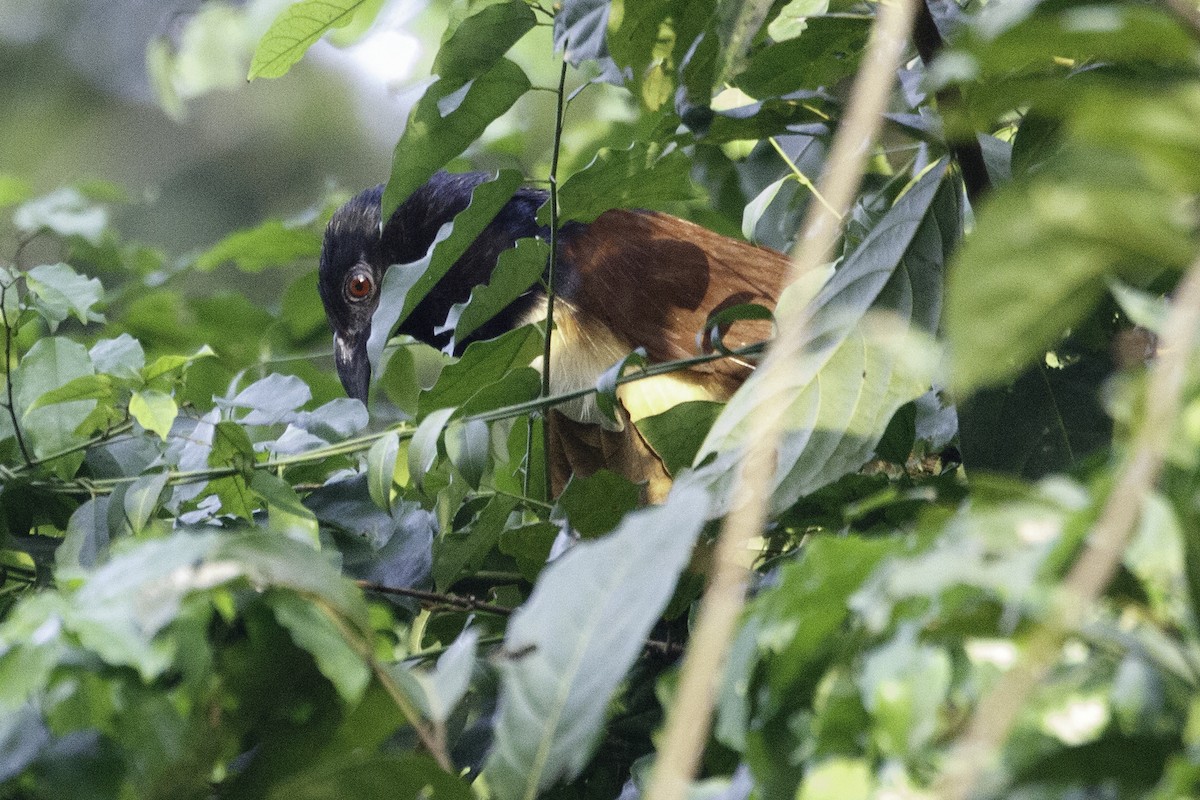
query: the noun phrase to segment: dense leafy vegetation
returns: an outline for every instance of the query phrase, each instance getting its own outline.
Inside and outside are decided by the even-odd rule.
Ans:
[[[1180,370],[1193,358],[1200,179],[1200,16],[1189,0],[991,0],[985,4],[931,1],[922,7],[885,124],[830,266],[801,276],[781,301],[806,310],[803,344],[782,394],[762,393],[757,374],[726,407],[690,402],[638,424],[677,479],[665,504],[638,509],[638,488],[611,472],[573,481],[559,498],[546,497],[540,412],[552,402],[531,362],[542,353],[545,331],[530,325],[451,357],[406,340],[370,342],[376,378],[370,408],[341,396],[313,276],[322,225],[343,195],[317,199],[308,218],[265,221],[180,259],[125,239],[109,222],[120,188],[83,182],[36,197],[18,174],[0,175],[0,204],[13,219],[0,254],[0,324],[6,367],[0,410],[0,792],[12,797],[613,798],[646,792],[678,672],[752,418],[782,408],[785,427],[765,530],[752,532],[750,598],[725,662],[695,796],[738,798],[995,797],[1185,797],[1200,793],[1200,380]],[[414,282],[391,270],[375,331],[389,331],[521,182],[553,179],[558,203],[544,219],[587,221],[610,206],[663,209],[768,246],[789,248],[807,208],[826,201],[814,188],[869,41],[877,5],[853,0],[637,0],[493,1],[454,4],[428,83],[398,141],[384,203],[392,209],[438,168],[498,167],[426,257]],[[365,30],[380,2],[303,0],[286,8],[260,41],[249,77],[282,77],[321,36]],[[462,338],[543,269],[549,243],[526,240],[446,323]],[[232,264],[245,273],[284,266],[292,278],[265,307],[232,292],[197,298],[176,288],[180,274]],[[500,137],[479,137],[548,92],[563,118]],[[680,367],[630,358],[589,391],[611,409],[619,384]]]

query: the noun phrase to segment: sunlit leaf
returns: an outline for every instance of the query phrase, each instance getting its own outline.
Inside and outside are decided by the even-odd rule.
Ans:
[[[73,316],[84,324],[94,321],[103,321],[104,317],[92,309],[102,298],[103,288],[99,280],[81,275],[65,263],[35,266],[26,273],[26,281],[37,308],[47,322],[52,332],[69,316]]]
[[[178,407],[173,397],[165,393],[150,389],[134,392],[129,401],[129,412],[144,428],[157,434],[165,441],[170,431],[178,411]]]
[[[281,77],[324,35],[334,29],[349,25],[360,9],[371,5],[370,0],[301,0],[284,9],[263,36],[255,51],[248,74],[248,79]]]
[[[787,394],[768,397],[762,393],[761,373],[754,373],[737,392],[712,427],[697,456],[697,464],[712,454],[731,452],[744,444],[751,416],[762,413],[763,404],[786,404],[784,423],[787,434],[779,455],[775,506],[784,506],[867,462],[897,408],[929,390],[938,357],[927,336],[937,327],[940,308],[940,285],[944,259],[958,232],[958,204],[953,189],[943,183],[944,165],[937,165],[910,187],[809,302],[800,294],[812,291],[803,281],[790,288],[781,302],[802,303],[806,315],[805,348],[787,372]],[[720,481],[730,480],[729,463],[720,462],[705,469]]]

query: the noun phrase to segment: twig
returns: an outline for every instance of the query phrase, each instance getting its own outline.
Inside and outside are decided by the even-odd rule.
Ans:
[[[27,447],[17,416],[14,395],[14,383],[12,373],[12,347],[13,329],[8,318],[6,303],[8,291],[13,288],[14,283],[3,282],[0,286],[0,320],[4,328],[4,347],[7,407],[18,445],[26,466],[32,466],[33,460]]]
[[[550,249],[545,289],[547,296],[546,327],[542,363],[542,380],[541,393],[544,398],[550,396],[551,376],[551,352],[554,327],[555,277],[558,259],[558,168],[563,127],[565,83],[567,71],[566,51],[570,45],[568,41],[564,47],[557,92],[555,126],[549,180],[550,225],[549,238]],[[549,413],[542,418],[543,436],[543,462],[545,497],[549,499],[553,497],[549,440]],[[530,494],[526,486],[525,495]]]
[[[969,726],[947,758],[934,790],[942,797],[954,800],[968,797],[1006,741],[1018,717],[1044,675],[1056,661],[1064,638],[1078,627],[1112,580],[1133,532],[1145,499],[1157,484],[1170,443],[1175,419],[1179,417],[1189,361],[1200,322],[1200,258],[1190,267],[1179,286],[1163,332],[1158,361],[1152,366],[1147,384],[1144,415],[1118,471],[1114,485],[1089,536],[1084,549],[1063,580],[1047,619],[1032,633],[1022,659],[1003,675],[979,704]]]
[[[399,423],[379,431],[299,453],[254,463],[253,468],[271,470],[312,463],[338,455],[348,455],[367,450],[381,437],[396,433],[403,439],[410,438],[416,430],[410,423]],[[616,380],[617,386],[674,372],[717,360],[759,354],[763,344],[758,343],[726,352],[719,352],[650,365],[625,374]],[[527,401],[464,417],[462,421],[478,421],[489,422],[518,417],[598,392],[596,386]],[[35,486],[51,491],[69,494],[107,494],[120,485],[134,483],[141,476],[124,476],[116,478],[89,480],[78,478],[70,482],[52,478],[34,482]],[[214,479],[238,474],[240,470],[232,466],[183,471],[168,471],[168,484],[175,484]],[[86,448],[104,440],[104,435],[30,463],[35,465],[70,452]],[[524,501],[535,504],[541,502],[527,496]],[[28,468],[27,464],[14,471],[22,471]]]
[[[424,604],[454,608],[465,611],[489,613],[501,616],[510,616],[515,609],[481,601],[472,596],[466,596],[434,592],[404,587],[392,587],[358,579],[355,583],[365,591],[408,597],[419,600]]]
[[[1190,27],[1193,35],[1200,37],[1200,11],[1191,0],[1166,0],[1167,7],[1182,21]]]
[[[310,596],[310,600],[330,619],[346,643],[369,664],[370,668],[415,732],[418,738],[442,769],[451,774],[457,773],[447,751],[444,735],[426,725],[417,708],[374,655],[370,642],[353,630],[340,613],[320,597]]]
[[[733,506],[722,527],[710,577],[683,664],[675,702],[668,710],[666,728],[647,796],[648,800],[683,800],[696,773],[710,728],[713,702],[728,648],[743,606],[748,573],[738,557],[748,539],[762,532],[765,523],[778,447],[782,434],[791,365],[803,347],[808,310],[800,308],[778,315],[778,333],[759,369],[758,389],[764,399],[757,414],[750,417],[746,448],[733,490]],[[822,196],[845,217],[854,199],[882,121],[915,14],[916,0],[897,0],[880,4],[871,39],[853,87],[846,113],[835,135],[820,184]],[[821,203],[809,204],[802,235],[793,254],[792,279],[801,277],[827,262],[840,234],[840,218]]]
[[[812,182],[786,153],[778,142],[777,137],[768,137],[768,141],[776,152],[785,163],[796,180],[809,191],[832,213],[841,218],[841,214],[826,201]]]

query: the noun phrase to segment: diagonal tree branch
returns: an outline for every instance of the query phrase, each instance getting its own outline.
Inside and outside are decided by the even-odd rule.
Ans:
[[[668,711],[665,733],[647,795],[648,800],[683,800],[697,771],[710,727],[713,704],[728,648],[742,610],[748,572],[738,559],[748,539],[760,533],[765,525],[786,403],[764,402],[764,412],[751,418],[747,445],[733,491],[733,507],[722,526],[710,578],[684,660],[675,702]],[[918,0],[897,0],[881,3],[871,39],[852,89],[846,113],[833,140],[819,189],[828,204],[811,203],[793,257],[792,280],[809,273],[829,260],[859,186],[878,134],[913,22]],[[778,332],[760,366],[760,390],[767,399],[787,396],[788,372],[804,342],[807,309],[797,308],[777,317]]]
[[[1158,361],[1152,366],[1146,391],[1144,415],[1117,473],[1117,479],[1086,542],[1086,546],[1061,583],[1050,617],[1031,634],[1022,659],[1000,678],[980,702],[969,725],[949,755],[935,786],[938,796],[952,800],[964,800],[969,797],[1002,748],[1025,705],[1058,656],[1064,638],[1081,625],[1114,576],[1135,528],[1143,503],[1158,482],[1183,400],[1183,394],[1200,319],[1200,258],[1192,264],[1178,288],[1163,332]]]

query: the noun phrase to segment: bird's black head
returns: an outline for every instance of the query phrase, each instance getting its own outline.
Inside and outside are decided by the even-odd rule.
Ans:
[[[319,271],[318,288],[327,316],[334,332],[334,357],[339,377],[349,396],[366,402],[370,377],[370,368],[366,347],[371,329],[371,318],[378,304],[378,293],[388,262],[383,256],[380,231],[380,201],[383,187],[379,186],[358,194],[333,215],[325,233]]]
[[[385,271],[390,267],[420,260],[432,244],[441,226],[468,206],[475,187],[490,177],[485,173],[448,174],[440,171],[403,203],[381,229],[382,185],[359,193],[335,213],[326,229],[317,286],[333,331],[335,360],[339,376],[348,394],[366,403],[370,381],[370,367],[366,349]],[[522,189],[515,195],[448,272],[400,325],[400,330],[439,347],[449,341],[449,334],[435,334],[453,304],[467,300],[474,285],[488,280],[500,252],[512,246],[518,238],[539,234],[535,212],[544,199],[544,192]],[[523,308],[518,303],[479,330],[472,339],[498,335]]]

